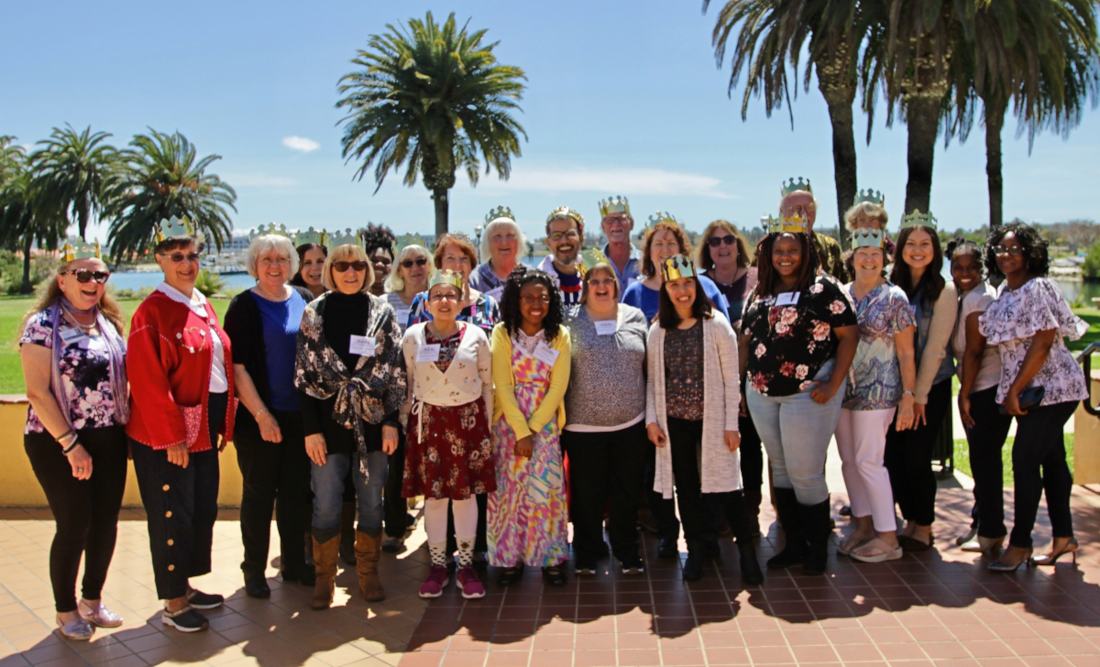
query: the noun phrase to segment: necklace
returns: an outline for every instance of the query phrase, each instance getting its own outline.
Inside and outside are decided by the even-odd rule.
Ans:
[[[95,329],[97,322],[97,309],[94,305],[92,308],[82,310],[76,308],[66,299],[62,299],[61,304],[66,320],[86,333],[88,333]],[[92,317],[92,321],[87,324],[82,323],[77,316],[90,316]]]

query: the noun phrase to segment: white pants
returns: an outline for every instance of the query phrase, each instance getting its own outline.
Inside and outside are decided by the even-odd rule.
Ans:
[[[848,494],[853,517],[861,518],[871,516],[875,530],[879,532],[896,531],[896,522],[892,492],[888,472],[884,465],[884,454],[886,435],[895,413],[895,408],[876,410],[856,410],[842,409],[835,436],[842,461],[842,470]]]

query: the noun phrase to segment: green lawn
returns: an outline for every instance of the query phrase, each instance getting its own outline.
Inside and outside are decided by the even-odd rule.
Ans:
[[[967,475],[973,477],[969,455],[968,442],[964,439],[955,439],[954,454],[954,462],[957,469]],[[1013,480],[1013,473],[1011,455],[1014,437],[1010,436],[1006,441],[1002,450],[1003,472],[1003,479],[1006,487],[1012,486]],[[1064,439],[1068,463],[1071,471],[1074,471],[1074,434],[1065,434]]]

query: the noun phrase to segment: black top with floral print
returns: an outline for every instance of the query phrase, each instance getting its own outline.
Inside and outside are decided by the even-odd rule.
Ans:
[[[773,296],[751,295],[742,320],[742,331],[749,335],[747,371],[751,388],[760,393],[771,396],[789,396],[809,389],[816,374],[826,362],[835,356],[837,341],[834,328],[858,325],[854,307],[838,283],[830,276],[818,275],[807,289],[797,293],[797,299],[789,293]]]

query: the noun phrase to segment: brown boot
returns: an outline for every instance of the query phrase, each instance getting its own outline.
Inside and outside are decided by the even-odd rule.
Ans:
[[[371,534],[357,530],[355,542],[356,564],[360,592],[364,599],[370,603],[385,600],[385,594],[379,578],[377,569],[381,551],[381,533]]]
[[[338,535],[330,538],[324,542],[320,542],[316,537],[312,537],[313,555],[315,574],[314,592],[310,607],[315,610],[321,610],[329,608],[333,601],[337,563],[340,540]]]

